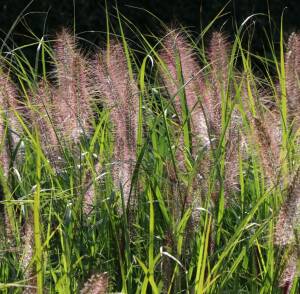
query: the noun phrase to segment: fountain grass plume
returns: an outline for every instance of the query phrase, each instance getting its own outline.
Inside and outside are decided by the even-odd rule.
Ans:
[[[224,176],[224,187],[226,194],[230,194],[233,191],[237,190],[238,185],[239,165],[239,153],[242,152],[240,147],[241,135],[240,129],[241,125],[241,117],[239,112],[237,111],[234,99],[235,93],[233,90],[232,80],[235,73],[230,66],[230,56],[231,46],[224,34],[220,32],[213,32],[210,41],[208,51],[208,61],[210,66],[207,76],[208,97],[207,102],[207,116],[209,120],[209,125],[213,139],[214,147],[212,148],[217,148],[219,146],[222,133],[226,126],[228,120],[229,120],[224,139],[225,151]]]
[[[290,293],[294,280],[299,274],[299,239],[300,209],[300,188],[299,169],[294,173],[290,171],[290,183],[286,198],[280,209],[277,221],[275,228],[274,241],[275,244],[282,247],[287,248],[289,253],[281,275],[279,285],[282,289],[284,293]],[[288,120],[292,127],[293,134],[296,134],[300,126],[300,110],[299,106],[300,100],[300,82],[299,78],[300,70],[300,34],[292,33],[289,38],[287,47],[287,51],[285,55],[285,65],[287,104],[287,108]]]
[[[279,283],[279,287],[282,289],[283,293],[287,293],[285,294],[292,293],[289,291],[291,291],[293,284],[294,280],[299,274],[298,262],[299,258],[299,250],[297,246],[293,246],[288,250],[287,259],[284,268],[283,272],[281,274]]]
[[[210,64],[210,69],[208,77],[209,81],[207,83],[209,90],[209,95],[207,100],[208,112],[207,111],[210,121],[210,128],[212,128],[213,134],[219,139],[221,132],[222,110],[222,100],[225,101],[229,95],[229,58],[230,46],[225,37],[221,32],[214,32],[211,37],[210,42],[208,53],[208,60]]]
[[[205,117],[202,110],[201,103],[203,103],[204,107],[207,105],[206,88],[201,72],[201,68],[196,59],[195,52],[182,33],[173,30],[169,30],[166,35],[163,41],[163,49],[160,50],[159,55],[161,62],[159,69],[165,86],[169,96],[173,99],[172,102],[177,113],[180,124],[183,124],[182,116],[185,106],[181,98],[179,93],[181,89],[185,92],[186,104],[189,114],[189,119],[191,122],[191,131],[196,138],[205,145],[209,143],[208,132]]]
[[[71,35],[67,29],[63,29],[57,36],[54,47],[54,55],[56,63],[56,68],[55,73],[57,80],[57,87],[56,92],[53,98],[53,104],[54,124],[59,133],[64,139],[78,142],[81,135],[90,133],[91,126],[90,122],[93,117],[92,105],[92,100],[88,90],[88,63],[84,56],[77,49],[75,37]]]
[[[80,294],[104,294],[108,293],[109,283],[108,273],[99,273],[91,276],[91,278],[85,283],[83,288],[80,290]]]
[[[262,112],[257,116],[251,116],[251,122],[253,125],[253,136],[252,140],[256,145],[258,149],[258,154],[261,164],[263,168],[264,174],[269,186],[276,185],[278,181],[279,170],[280,164],[280,145],[281,141],[280,120],[280,113],[276,110],[271,110],[267,109],[263,112]]]
[[[300,34],[292,33],[289,38],[286,55],[285,56],[286,87],[287,95],[288,110],[289,110],[288,114],[290,122],[293,122],[297,130],[300,126],[300,67]]]
[[[31,99],[31,103],[28,108],[28,112],[30,117],[31,124],[38,130],[40,137],[41,145],[46,156],[49,160],[52,165],[58,170],[59,163],[59,159],[61,155],[59,148],[60,147],[56,132],[54,128],[54,124],[53,120],[55,116],[54,111],[54,107],[53,102],[55,93],[55,89],[46,81],[42,81],[38,84],[38,88],[30,95]]]
[[[285,58],[286,83],[287,95],[288,116],[290,121],[293,124],[295,132],[299,127],[299,119],[300,87],[299,79],[300,67],[300,34],[292,33],[288,42],[287,52]],[[282,246],[291,244],[291,243],[295,242],[295,231],[299,225],[300,197],[299,171],[297,171],[295,175],[291,175],[292,182],[291,180],[290,188],[285,201],[280,210],[275,232],[275,243]]]
[[[20,139],[21,129],[19,122],[15,116],[15,112],[18,110],[19,106],[16,86],[14,84],[11,80],[9,74],[5,72],[1,67],[0,69],[0,138],[1,142],[0,149],[0,162],[2,170],[1,181],[1,185],[3,189],[4,199],[8,201],[12,200],[12,196],[7,188],[7,183],[9,176],[9,170],[12,163],[12,153],[15,148],[17,143]],[[14,233],[16,228],[15,229],[14,211],[13,207],[10,203],[6,203],[4,210],[3,221],[5,228],[6,237],[9,242],[13,242],[15,239]]]
[[[34,256],[34,234],[33,215],[31,207],[28,207],[28,215],[24,224],[24,226],[22,232],[22,249],[21,268],[22,266],[23,275],[26,281],[24,282],[28,285],[34,287],[36,286],[36,280],[32,260]],[[31,287],[27,287],[23,292],[23,294],[32,293],[32,289]]]
[[[3,142],[3,146],[2,150],[3,154],[2,157],[4,166],[3,166],[5,174],[8,175],[9,161],[10,161],[8,153],[13,150],[20,139],[21,133],[21,127],[17,118],[16,117],[14,112],[20,109],[20,104],[17,97],[18,97],[17,89],[7,73],[0,69],[0,93],[1,129],[1,138]],[[4,138],[6,133],[6,139]]]
[[[21,113],[23,109],[21,103],[18,99],[17,88],[10,79],[9,75],[2,71],[0,75],[0,104],[3,108],[0,110],[4,113],[1,113],[1,130],[0,135],[2,143],[2,151],[0,155],[2,167],[4,172],[4,176],[8,179],[9,173],[9,167],[12,163],[12,155],[21,135],[22,129],[18,119],[15,114],[15,112]],[[33,273],[30,264],[34,253],[33,242],[34,238],[33,221],[33,217],[31,212],[25,223],[22,237],[23,249],[23,253],[21,261],[21,268],[24,273],[24,277],[31,280],[31,284],[35,285],[35,282],[30,278]],[[9,218],[8,207],[4,214],[5,229],[7,237],[9,241],[14,240],[13,231],[11,220],[12,214]],[[23,292],[26,293],[33,293],[27,291],[28,289]]]
[[[292,178],[286,200],[285,201],[280,210],[277,223],[275,229],[275,244],[282,246],[290,245],[291,244],[295,244],[297,238],[296,238],[299,233],[297,226],[299,226],[300,212],[300,191],[299,174],[298,170]]]
[[[83,205],[83,213],[84,211],[85,215],[89,215],[93,208],[95,201],[96,196],[97,194],[96,190],[99,186],[98,187],[97,182],[91,182],[90,179],[92,174],[96,175],[95,176],[95,179],[97,174],[98,176],[101,172],[102,168],[102,164],[98,161],[95,165],[94,168],[94,172],[89,172],[86,177],[85,180],[87,183],[87,188],[84,194]],[[87,180],[89,181],[88,183]]]
[[[280,110],[276,104],[274,104],[274,96],[268,88],[258,88],[258,82],[253,76],[248,81],[245,73],[243,73],[242,80],[243,94],[241,103],[242,103],[243,112],[247,121],[248,128],[243,127],[243,139],[245,139],[245,145],[243,149],[243,155],[246,160],[248,152],[254,152],[257,161],[261,167],[260,171],[266,182],[268,188],[277,186],[280,173],[280,152],[282,137],[282,130],[280,115]]]
[[[8,177],[9,171],[10,160],[7,149],[6,133],[7,127],[6,129],[6,124],[5,109],[3,108],[4,104],[4,99],[3,95],[0,95],[0,138],[1,142],[0,149],[0,162],[1,173],[3,173],[3,177],[2,175],[3,180]],[[2,224],[4,227],[6,233],[6,237],[10,240],[12,237],[12,230],[8,215],[8,212],[5,205],[4,210],[4,212],[0,214],[0,217],[2,217]],[[0,81],[2,80],[0,75]]]
[[[1,109],[0,124],[0,138],[1,142],[0,149],[0,157],[1,167],[5,176],[7,177],[8,176],[9,168],[9,159],[6,146],[6,129],[5,124],[6,126],[5,120],[4,111],[5,110]],[[3,97],[0,97],[0,105],[3,105],[2,99],[1,98]]]
[[[110,116],[113,128],[114,146],[112,170],[115,184],[118,188],[121,184],[124,194],[124,201],[126,206],[131,206],[135,200],[129,199],[131,186],[131,181],[136,160],[137,144],[138,110],[139,109],[138,88],[135,82],[131,80],[128,70],[127,62],[122,44],[117,41],[110,44],[109,54],[105,51],[95,57],[93,66],[91,69],[95,76],[91,86],[95,95],[101,98],[104,104],[110,111]]]
[[[171,30],[163,40],[163,48],[160,52],[160,57],[162,64],[160,67],[160,72],[170,98],[174,97],[174,107],[179,117],[179,122],[182,123],[184,106],[178,93],[183,84],[185,93],[186,101],[190,116],[194,155],[197,153],[202,143],[212,151],[220,147],[221,134],[225,127],[226,121],[230,120],[226,132],[223,145],[226,145],[224,159],[224,173],[222,176],[224,179],[225,190],[229,195],[238,185],[239,163],[239,151],[241,118],[238,112],[234,109],[235,103],[231,97],[235,95],[230,84],[230,45],[225,36],[219,32],[214,32],[210,41],[208,51],[208,72],[203,76],[204,71],[200,66],[193,49],[189,44],[182,34]],[[213,160],[206,157],[201,164],[203,165],[213,166]],[[184,160],[181,152],[177,152],[176,157],[177,161],[181,162]],[[183,139],[180,137],[179,150],[184,149],[183,144]],[[179,61],[181,72],[177,70]],[[183,78],[183,83],[180,80],[180,74]],[[209,174],[201,176],[207,178]],[[214,195],[219,193],[212,192]]]
[[[174,132],[176,147],[174,156],[176,160],[174,164],[168,165],[167,174],[171,184],[169,206],[175,219],[178,220],[185,206],[200,206],[201,197],[195,197],[196,194],[194,189],[190,189],[181,183],[179,178],[181,174],[187,174],[190,169],[188,161],[188,157],[196,158],[199,148],[206,148],[209,144],[209,136],[205,116],[202,110],[206,108],[206,89],[201,68],[196,57],[194,49],[181,31],[177,30],[168,29],[162,41],[162,47],[158,53],[158,69],[161,79],[169,98],[170,103],[173,107],[176,115],[175,120],[179,126]],[[196,223],[199,217],[199,213],[193,208],[193,223]],[[171,275],[166,262],[165,266],[165,278],[168,280]],[[201,182],[206,182],[208,174],[201,174]],[[207,157],[200,163],[208,166],[210,163]]]

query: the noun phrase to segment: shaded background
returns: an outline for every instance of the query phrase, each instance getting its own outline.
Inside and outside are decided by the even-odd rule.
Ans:
[[[157,21],[149,13],[133,7],[139,7],[151,12],[167,24],[176,22],[189,27],[196,33],[210,22],[227,3],[223,17],[214,24],[214,30],[221,29],[231,35],[236,22],[239,26],[248,16],[257,13],[270,13],[272,20],[271,28],[267,16],[255,16],[255,31],[252,48],[254,52],[262,53],[264,44],[264,30],[273,35],[276,41],[279,37],[280,18],[284,8],[286,7],[284,14],[284,28],[286,35],[300,28],[300,0],[233,0],[229,2],[222,0],[123,0],[118,2],[118,9],[140,29],[144,32],[152,31],[161,35],[162,30]],[[88,31],[105,31],[105,0],[34,0],[27,9],[20,23],[14,28],[12,36],[14,41],[19,45],[23,45],[32,42],[28,36],[27,26],[40,38],[44,33],[52,35],[63,26],[73,27],[74,11],[73,2],[75,5],[76,33],[82,32],[81,36],[94,43],[100,44],[104,34],[98,33],[88,33]],[[3,40],[20,13],[30,1],[26,0],[0,0],[0,36]],[[111,14],[116,15],[115,7],[116,1],[107,0],[108,7]],[[28,48],[26,53],[30,59],[34,59],[35,53],[35,48]],[[112,16],[111,20],[113,27],[118,28],[117,20]],[[134,35],[128,30],[126,35],[134,40]],[[15,46],[9,42],[10,47]]]

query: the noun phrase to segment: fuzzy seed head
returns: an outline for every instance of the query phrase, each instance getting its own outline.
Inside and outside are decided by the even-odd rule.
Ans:
[[[80,294],[104,294],[108,293],[109,282],[108,273],[101,273],[91,276],[91,277],[84,285],[83,289],[80,292]]]
[[[201,140],[204,145],[209,143],[206,123],[204,115],[202,111],[200,103],[204,103],[204,108],[206,108],[206,90],[202,76],[200,75],[201,69],[197,62],[193,49],[183,35],[174,31],[170,31],[165,38],[163,42],[163,48],[160,52],[160,58],[164,64],[159,68],[165,85],[170,98],[174,97],[173,104],[176,111],[179,115],[179,121],[181,121],[182,105],[178,94],[182,87],[184,88],[188,110],[191,114],[191,125],[194,136]]]
[[[278,220],[275,229],[275,244],[282,246],[292,244],[294,244],[296,239],[299,238],[300,211],[300,188],[298,171],[290,185],[290,189],[286,199],[280,210]]]
[[[71,139],[77,142],[82,134],[90,134],[90,121],[93,117],[93,113],[91,105],[91,96],[88,90],[88,63],[84,56],[77,50],[75,38],[65,29],[58,35],[55,45],[56,72],[55,70],[58,86],[53,98],[54,118],[54,122],[63,137],[67,140]]]
[[[94,94],[100,97],[104,103],[110,110],[111,121],[113,126],[114,142],[114,151],[113,174],[116,186],[122,185],[126,205],[128,204],[130,191],[131,179],[133,174],[134,166],[136,159],[136,147],[139,103],[138,88],[135,81],[130,80],[127,63],[123,47],[119,42],[111,43],[109,54],[105,51],[96,57],[93,65],[96,71],[96,80],[91,87]]]
[[[300,109],[300,34],[292,33],[289,39],[288,44],[288,50],[285,57],[286,86],[287,96],[288,111],[289,117],[290,122],[294,122],[294,126],[297,130],[300,125],[300,115],[299,117]]]

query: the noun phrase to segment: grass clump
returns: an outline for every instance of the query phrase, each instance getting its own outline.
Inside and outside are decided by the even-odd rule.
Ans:
[[[222,32],[213,32],[208,43],[204,34],[197,43],[185,29],[168,29],[162,38],[144,36],[122,16],[118,14],[121,34],[120,38],[107,36],[107,45],[93,54],[83,54],[74,35],[66,29],[61,30],[53,41],[37,40],[37,59],[42,68],[40,77],[19,48],[10,51],[14,54],[1,57],[0,85],[1,193],[2,234],[0,238],[0,289],[5,293],[105,293],[119,291],[126,293],[295,293],[299,290],[298,271],[299,179],[298,140],[299,92],[298,75],[299,35],[292,34],[284,56],[282,39],[280,59],[276,57],[271,43],[272,59],[254,55],[242,45],[243,36],[240,29],[231,44]],[[122,28],[125,24],[135,31],[140,42],[139,52],[132,50]],[[264,76],[255,74],[251,63],[258,60],[266,68],[272,68],[278,75],[274,77],[267,71]]]

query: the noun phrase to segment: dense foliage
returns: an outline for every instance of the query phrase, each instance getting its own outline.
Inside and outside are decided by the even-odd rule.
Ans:
[[[31,34],[31,47],[35,49],[34,63],[29,62],[23,46],[17,46],[9,34],[1,52],[0,83],[0,197],[0,288],[3,293],[104,293],[108,292],[139,293],[299,293],[299,266],[300,156],[299,144],[300,114],[300,35],[294,32],[286,41],[280,24],[279,55],[275,53],[274,36],[264,35],[269,53],[265,55],[252,54],[250,37],[255,31],[250,17],[228,38],[221,32],[212,30],[214,23],[210,23],[196,37],[183,27],[168,27],[160,21],[160,35],[144,34],[118,10],[113,23],[107,13],[104,38],[100,46],[90,45],[89,49],[82,50],[79,43],[80,35],[69,29],[60,29],[53,38]],[[132,40],[125,34],[129,30],[135,35],[136,46],[131,48]],[[258,72],[253,66],[258,61],[265,70]]]

